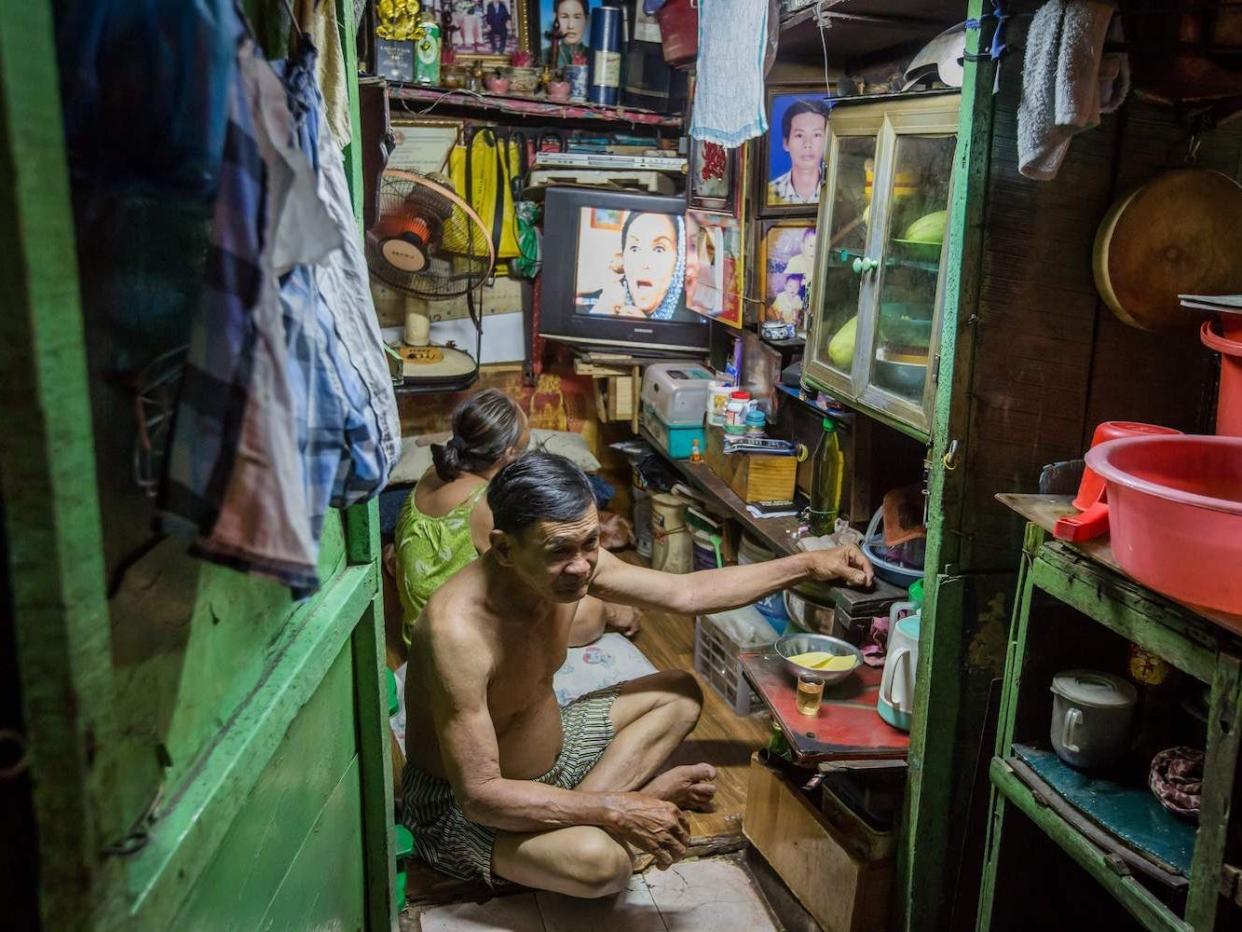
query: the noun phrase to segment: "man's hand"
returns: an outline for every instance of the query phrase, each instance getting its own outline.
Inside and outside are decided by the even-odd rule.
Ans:
[[[635,607],[611,603],[607,603],[604,610],[605,623],[608,630],[616,631],[628,638],[633,638],[638,634],[641,628],[641,611]]]
[[[651,853],[659,869],[665,869],[684,856],[689,840],[688,819],[675,804],[642,793],[630,792],[616,795],[612,799],[610,826],[621,841],[643,852]]]
[[[852,587],[867,588],[873,586],[874,572],[871,563],[859,548],[853,544],[829,549],[809,552],[812,579],[826,582],[841,581]]]

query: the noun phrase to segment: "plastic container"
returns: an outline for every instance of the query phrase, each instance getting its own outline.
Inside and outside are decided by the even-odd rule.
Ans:
[[[706,420],[710,425],[721,427],[725,425],[727,404],[734,389],[728,382],[716,381],[710,386],[707,402]]]
[[[1086,468],[1080,481],[1078,492],[1072,504],[1081,514],[1061,517],[1054,526],[1053,535],[1059,539],[1076,542],[1092,539],[1106,533],[1108,528],[1108,512],[1104,494],[1106,484],[1092,469]],[[1181,434],[1178,430],[1161,426],[1135,422],[1107,421],[1099,423],[1094,431],[1090,449],[1120,437],[1154,434]]]
[[[763,437],[766,425],[766,416],[763,411],[756,408],[753,408],[745,414],[745,428],[747,436],[756,437]]]
[[[1113,556],[1127,573],[1151,588],[1184,603],[1232,616],[1237,622],[1226,626],[1242,634],[1242,574],[1235,569],[1242,566],[1242,437],[1178,435],[1133,437],[1114,440],[1087,452],[1087,465],[1106,480]]]
[[[902,551],[902,556],[906,558],[899,562],[893,551],[885,547],[881,525],[883,518],[883,506],[874,513],[864,536],[862,550],[871,562],[877,576],[894,585],[907,589],[914,583],[923,578],[922,562],[925,539],[921,538],[897,549]],[[917,566],[912,564],[917,557]]]
[[[751,397],[750,392],[739,390],[731,392],[730,398],[726,406],[726,413],[724,429],[727,434],[741,434],[745,432],[745,418],[750,409]]]
[[[711,615],[699,616],[696,622],[694,654],[694,668],[725,700],[737,715],[747,715],[762,708],[762,704],[751,688],[742,671],[738,658],[740,653],[765,649],[776,642],[776,634],[754,606],[740,608]]]
[[[832,533],[838,513],[844,470],[844,457],[839,445],[835,422],[830,418],[822,418],[823,433],[814,453],[812,464],[812,477],[810,494],[809,519],[811,534],[818,536]]]
[[[1219,335],[1217,322],[1209,319],[1201,326],[1201,340],[1205,346],[1221,354],[1221,360],[1216,419],[1216,435],[1242,437],[1242,335],[1235,339]]]
[[[768,621],[778,633],[784,633],[789,621],[789,616],[786,610],[782,591],[777,591],[757,601],[754,606]],[[747,536],[743,535],[738,546],[738,565],[753,565],[769,561],[774,558],[774,554]]]

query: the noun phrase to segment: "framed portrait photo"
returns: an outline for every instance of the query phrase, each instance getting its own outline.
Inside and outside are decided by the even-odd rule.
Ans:
[[[820,187],[823,182],[829,112],[828,98],[823,92],[809,89],[775,88],[767,92],[768,131],[760,147],[756,200],[763,215],[770,215],[813,212],[818,204]]]
[[[734,217],[692,210],[686,215],[686,269],[685,278],[686,306],[699,315],[738,328],[742,327],[744,287],[744,240],[738,220]]]
[[[764,300],[759,320],[793,324],[797,333],[805,333],[808,316],[807,311],[815,265],[816,231],[815,218],[764,221],[760,226],[758,284]]]
[[[510,56],[519,51],[534,51],[527,4],[539,0],[424,0],[423,8],[437,12],[447,25],[443,41],[459,62],[482,61],[486,64],[507,65]]]
[[[599,0],[529,0],[539,3],[539,41],[531,51],[538,51],[540,60],[557,70],[572,64],[575,53],[588,54],[590,15],[592,8],[599,5]]]

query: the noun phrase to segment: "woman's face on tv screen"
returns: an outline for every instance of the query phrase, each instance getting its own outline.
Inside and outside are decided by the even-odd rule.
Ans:
[[[630,293],[636,306],[647,314],[659,307],[671,285],[678,255],[677,230],[672,216],[666,214],[650,213],[641,215],[630,224],[623,246],[623,266]]]

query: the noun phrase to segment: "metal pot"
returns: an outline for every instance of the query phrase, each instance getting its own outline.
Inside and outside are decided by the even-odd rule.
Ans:
[[[794,589],[786,589],[783,594],[785,607],[793,623],[802,629],[827,635],[834,635],[835,607],[827,593],[809,592],[805,586]]]
[[[1115,762],[1126,750],[1130,723],[1138,692],[1132,683],[1111,674],[1088,670],[1069,670],[1053,677],[1051,691],[1054,695],[1050,737],[1054,752],[1069,766],[1083,770],[1104,767]]]

